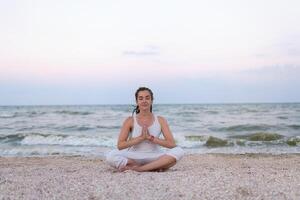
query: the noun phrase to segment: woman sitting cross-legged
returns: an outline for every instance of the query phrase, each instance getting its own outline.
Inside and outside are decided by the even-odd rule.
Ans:
[[[141,172],[148,171],[164,171],[175,165],[183,156],[184,152],[181,147],[177,146],[170,130],[167,122],[163,117],[154,115],[152,112],[153,94],[149,88],[141,87],[136,91],[135,96],[137,105],[132,116],[127,118],[124,122],[118,139],[117,149],[110,152],[106,155],[106,159],[107,163],[121,171],[132,170]],[[165,152],[161,149],[160,146],[168,148]],[[159,138],[162,132],[164,139]]]

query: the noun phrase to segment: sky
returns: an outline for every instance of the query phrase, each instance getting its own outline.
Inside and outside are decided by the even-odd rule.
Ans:
[[[154,0],[150,1],[140,0],[90,0],[86,1],[72,0],[53,1],[49,0],[0,0],[0,105],[45,105],[78,104],[133,104],[135,90],[142,85],[154,90],[155,103],[232,103],[277,102],[300,102],[300,21],[300,0],[226,0],[185,0]]]

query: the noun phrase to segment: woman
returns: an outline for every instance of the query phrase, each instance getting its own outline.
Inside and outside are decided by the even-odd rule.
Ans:
[[[163,171],[173,166],[183,157],[184,153],[182,149],[176,145],[174,139],[167,122],[163,117],[157,116],[152,113],[153,93],[149,88],[141,87],[135,93],[136,102],[137,106],[133,112],[133,116],[127,118],[124,122],[119,135],[117,144],[118,150],[114,150],[108,153],[106,157],[108,164],[122,171],[127,170],[133,170],[142,172],[145,171]],[[170,148],[166,151],[162,151],[159,146]],[[162,132],[164,139],[159,138]]]

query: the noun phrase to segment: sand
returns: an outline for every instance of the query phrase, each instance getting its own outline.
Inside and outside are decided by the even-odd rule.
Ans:
[[[140,172],[128,171],[121,173],[111,168],[99,158],[92,157],[70,156],[24,157],[0,157],[0,199],[139,199],[211,199],[300,199],[300,154],[280,155],[251,154],[241,155],[206,154],[185,155],[185,157],[175,166],[166,172]]]

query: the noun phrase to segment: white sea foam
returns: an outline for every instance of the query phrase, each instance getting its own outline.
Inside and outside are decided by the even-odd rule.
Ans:
[[[48,136],[36,135],[29,135],[24,138],[20,143],[23,145],[59,145],[80,146],[106,146],[110,147],[116,145],[115,139],[113,138],[96,136],[92,137],[80,136],[60,136],[52,135]]]

